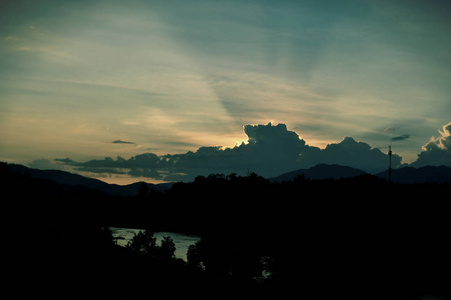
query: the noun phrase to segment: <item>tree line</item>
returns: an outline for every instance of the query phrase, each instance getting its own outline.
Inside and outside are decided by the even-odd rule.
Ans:
[[[299,296],[323,298],[329,297],[403,299],[417,299],[426,294],[450,295],[450,248],[447,237],[450,226],[448,204],[449,184],[402,185],[390,183],[369,174],[350,179],[309,180],[300,176],[291,182],[273,183],[254,173],[245,176],[214,174],[205,177],[200,176],[190,183],[175,183],[170,190],[162,192],[142,188],[136,197],[113,197],[93,190],[68,191],[53,183],[10,172],[5,164],[0,169],[5,211],[10,216],[5,261],[14,261],[14,267],[7,269],[12,278],[27,276],[27,281],[38,293],[53,294],[57,285],[68,295],[92,296],[95,292],[99,298],[120,299],[140,299],[164,288],[170,294],[197,295],[211,291],[231,294],[241,291],[263,296],[297,292]],[[187,262],[174,258],[175,243],[168,237],[158,246],[153,235],[153,231],[170,231],[200,235],[201,240],[189,249]],[[115,245],[109,226],[149,229],[134,237],[126,248]]]

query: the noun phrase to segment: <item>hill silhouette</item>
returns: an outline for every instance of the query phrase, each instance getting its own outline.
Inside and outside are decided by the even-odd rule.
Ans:
[[[444,166],[426,166],[418,168],[410,167],[406,167],[392,170],[392,181],[398,183],[407,184],[430,183],[444,183],[451,182],[451,168]],[[388,170],[375,175],[379,177],[388,180]]]
[[[147,185],[148,190],[153,189],[158,192],[170,189],[173,183],[168,183],[154,184],[141,182],[125,185],[109,184],[100,180],[91,178],[76,174],[59,170],[42,170],[30,168],[17,164],[7,164],[12,171],[22,174],[29,174],[32,178],[45,179],[50,180],[67,188],[72,190],[77,189],[90,189],[100,191],[110,195],[129,196],[134,196],[138,194],[143,185]],[[367,174],[365,171],[347,166],[337,165],[319,164],[315,166],[307,169],[300,169],[269,178],[270,182],[278,182],[291,181],[301,175],[308,179],[314,180],[329,179],[351,178],[362,175]],[[444,183],[451,182],[451,168],[444,166],[426,166],[421,168],[407,167],[392,170],[392,182],[407,184],[428,183]],[[388,170],[375,174],[378,177],[388,180]]]
[[[211,291],[225,291],[230,294],[245,291],[256,297],[274,295],[280,297],[295,292],[306,298],[387,299],[418,299],[427,295],[450,296],[451,246],[448,242],[449,219],[447,195],[451,184],[406,184],[390,183],[376,176],[365,174],[350,178],[314,180],[299,176],[292,181],[272,182],[254,173],[245,176],[214,174],[196,177],[195,181],[174,183],[170,189],[159,191],[142,188],[135,197],[114,196],[95,190],[71,190],[52,181],[14,172],[5,164],[0,164],[1,189],[5,193],[4,210],[12,225],[5,238],[8,242],[4,258],[14,266],[6,271],[12,279],[26,272],[33,285],[48,295],[48,281],[66,290],[83,291],[81,297],[97,292],[112,299],[140,299],[150,297],[157,289],[185,291],[196,291],[196,295],[210,295]],[[156,257],[151,231],[168,231],[198,234],[202,240],[188,251],[188,263]],[[109,226],[151,229],[127,249],[115,246],[107,230]],[[173,247],[168,239],[168,250]],[[45,270],[46,277],[39,271]]]
[[[406,184],[437,183],[446,183],[451,182],[451,168],[444,166],[425,166],[420,168],[410,167],[405,167],[397,169],[392,169],[392,181],[397,183]],[[308,179],[317,180],[332,178],[332,179],[351,178],[362,175],[367,173],[361,170],[347,166],[335,165],[320,164],[308,169],[301,169],[279,175],[279,176],[270,178],[270,181],[275,182],[293,181],[298,176],[303,176]],[[375,174],[377,177],[388,180],[388,170]]]
[[[338,165],[319,164],[315,166],[308,169],[301,169],[283,174],[276,177],[270,178],[270,181],[274,182],[293,181],[296,177],[301,175],[308,179],[316,180],[321,179],[326,179],[330,178],[335,179],[346,178],[350,178],[365,174],[366,172],[351,167]]]
[[[59,170],[42,170],[30,168],[17,164],[8,164],[9,168],[14,172],[17,172],[21,174],[28,174],[33,178],[50,180],[58,184],[63,185],[70,189],[89,189],[101,191],[110,195],[131,196],[137,195],[141,187],[143,182],[137,182],[132,184],[126,185],[109,184],[100,180],[83,176],[81,175]],[[171,187],[171,183],[157,184],[145,183],[149,189],[154,189],[157,191],[161,191]]]

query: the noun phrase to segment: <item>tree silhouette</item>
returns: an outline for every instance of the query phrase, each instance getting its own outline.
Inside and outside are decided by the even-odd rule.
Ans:
[[[149,230],[144,230],[146,231],[141,231],[134,235],[132,239],[128,243],[125,247],[135,253],[137,253],[149,258],[155,259],[168,260],[175,258],[175,251],[176,249],[174,241],[168,236],[164,236],[160,246],[158,246],[156,242],[156,238],[153,232]]]
[[[188,247],[187,256],[188,265],[195,268],[202,267],[201,264],[201,259],[199,255],[198,247],[198,243],[191,245]]]
[[[202,269],[208,272],[222,275],[232,277],[237,281],[242,282],[251,282],[257,278],[262,278],[262,272],[264,269],[262,258],[257,244],[253,244],[254,240],[239,237],[235,238],[231,236],[218,238],[214,236],[207,236],[202,238],[199,242],[189,247],[187,255],[189,265],[193,267]]]
[[[175,258],[175,251],[176,249],[174,241],[168,236],[164,236],[163,239],[159,248],[159,251],[161,258],[166,259],[170,259]]]
[[[153,232],[149,230],[144,230],[146,231],[141,231],[134,235],[132,239],[127,243],[126,248],[143,255],[151,257],[155,257],[157,250],[156,239],[153,234]]]
[[[194,182],[174,184],[171,189],[145,196],[153,201],[142,201],[137,197],[113,197],[95,191],[62,186],[50,181],[11,172],[7,165],[0,163],[0,177],[5,200],[5,213],[15,213],[14,224],[16,228],[9,233],[5,259],[15,261],[11,274],[16,274],[30,265],[35,270],[48,270],[46,277],[34,272],[38,285],[45,287],[49,281],[57,285],[66,284],[66,290],[81,289],[85,295],[95,290],[103,294],[109,290],[112,299],[144,299],[153,293],[148,284],[161,288],[186,287],[177,289],[183,292],[190,290],[202,291],[203,287],[213,287],[217,290],[241,291],[243,286],[258,287],[262,295],[271,290],[280,298],[280,291],[301,293],[304,298],[349,298],[356,295],[361,299],[417,299],[429,294],[450,296],[451,247],[448,241],[450,222],[447,198],[442,196],[450,193],[450,184],[420,184],[414,185],[390,183],[371,175],[342,179],[311,180],[300,177],[291,182],[273,183],[255,174],[243,177],[232,174],[228,176],[216,175],[197,177]],[[159,247],[152,231],[148,230],[137,233],[124,249],[114,244],[108,226],[142,228],[200,235],[202,240],[188,248],[188,266],[179,260],[174,260],[175,245],[170,237],[165,237]],[[75,274],[89,284],[83,287],[74,280],[66,280]],[[149,194],[143,183],[141,195]],[[106,279],[99,284],[99,278]]]

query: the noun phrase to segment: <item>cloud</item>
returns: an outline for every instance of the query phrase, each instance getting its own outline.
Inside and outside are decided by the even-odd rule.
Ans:
[[[51,169],[56,169],[57,167],[56,165],[50,162],[50,160],[42,158],[40,159],[35,160],[27,165],[31,168],[44,170]]]
[[[54,158],[55,161],[60,162],[67,165],[73,165],[78,163],[74,161],[69,158],[61,159],[56,158],[55,160]]]
[[[410,134],[403,134],[403,135],[391,138],[391,141],[402,141],[410,138]]]
[[[305,167],[309,167],[320,163],[331,164],[337,164],[345,166],[348,166],[366,171],[372,173],[376,173],[384,170],[388,168],[388,155],[376,148],[372,148],[368,143],[357,141],[351,137],[345,137],[341,142],[328,144],[325,149],[313,151],[305,154]],[[395,168],[401,165],[402,158],[394,153],[392,156],[392,164]]]
[[[439,131],[440,135],[438,138],[432,137],[429,142],[422,147],[423,151],[419,153],[416,161],[410,164],[415,167],[420,167],[428,165],[437,166],[443,165],[451,167],[451,121],[449,123],[443,126],[443,131]]]
[[[199,147],[195,152],[191,151],[181,154],[168,154],[159,156],[153,153],[146,153],[134,156],[129,159],[125,159],[119,156],[115,159],[109,157],[99,160],[93,160],[85,162],[76,162],[70,159],[56,159],[56,160],[74,168],[75,171],[98,173],[125,174],[135,177],[146,177],[165,181],[190,180],[199,175],[208,175],[212,173],[230,173],[245,174],[251,171],[266,177],[270,177],[301,168],[313,166],[320,163],[339,164],[354,167],[370,172],[377,172],[386,169],[388,164],[388,156],[378,149],[372,148],[369,144],[355,140],[351,137],[345,137],[341,142],[328,144],[325,149],[309,146],[296,132],[288,130],[285,124],[273,125],[269,123],[265,125],[244,125],[244,131],[248,137],[248,140],[232,148],[224,148],[220,146]],[[394,166],[400,165],[402,158],[395,154],[391,159]]]
[[[273,127],[271,123],[266,124],[268,125],[247,125],[243,128],[245,133],[249,139],[249,145],[253,145],[260,148],[271,148],[274,150],[280,151],[281,149],[288,150],[286,149],[293,150],[297,152],[301,151],[305,146],[305,141],[299,137],[296,133],[292,131],[288,131],[285,124],[279,124]]]
[[[112,141],[111,143],[116,144],[130,144],[135,145],[137,144],[133,142],[118,140],[114,140],[116,141]]]

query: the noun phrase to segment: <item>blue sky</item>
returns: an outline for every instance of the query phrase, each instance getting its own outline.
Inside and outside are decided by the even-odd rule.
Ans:
[[[26,164],[45,158],[53,164],[55,159],[69,158],[75,161],[88,161],[119,156],[129,158],[148,152],[161,156],[187,153],[206,146],[234,147],[249,139],[243,129],[246,124],[283,123],[309,145],[325,149],[328,144],[341,142],[347,136],[375,147],[386,146],[390,138],[408,133],[411,138],[392,144],[404,163],[414,162],[424,146],[433,138],[442,136],[438,131],[451,121],[451,26],[449,1],[185,1],[1,1],[0,17],[0,160]]]

